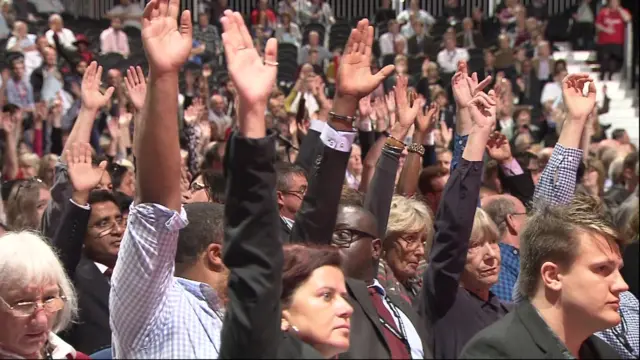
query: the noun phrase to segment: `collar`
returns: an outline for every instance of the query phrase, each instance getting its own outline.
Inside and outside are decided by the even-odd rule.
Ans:
[[[103,275],[108,268],[108,267],[100,263],[96,262],[94,262],[94,263],[102,275]]]
[[[283,216],[281,216],[282,221],[287,225],[290,230],[291,230],[295,222],[292,220]]]
[[[207,302],[211,309],[216,310],[222,310],[223,306],[221,301],[216,292],[212,287],[207,284],[195,281],[180,277],[174,277],[178,282],[186,291],[195,296],[199,300]]]
[[[367,288],[374,288],[382,297],[386,297],[386,291],[382,285],[381,285],[377,279],[374,279],[373,284],[367,286]]]
[[[498,244],[501,250],[501,253],[505,252],[510,253],[519,257],[519,249],[509,244],[504,243],[500,242]]]

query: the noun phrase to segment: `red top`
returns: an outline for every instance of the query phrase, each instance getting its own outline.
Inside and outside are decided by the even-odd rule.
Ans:
[[[607,33],[603,31],[598,31],[597,44],[617,44],[621,45],[624,44],[625,30],[625,23],[621,14],[620,10],[611,10],[610,8],[606,7],[599,12],[597,16],[596,23],[608,28],[612,28],[614,30],[612,34]]]
[[[274,24],[276,23],[276,16],[272,9],[267,9],[263,11],[265,11],[267,19],[269,23]],[[259,23],[259,19],[260,11],[259,9],[254,9],[251,14],[251,23],[252,25],[256,25]]]

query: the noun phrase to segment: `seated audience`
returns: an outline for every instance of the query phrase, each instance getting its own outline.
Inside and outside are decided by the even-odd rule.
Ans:
[[[73,51],[76,49],[74,43],[76,40],[74,33],[69,29],[65,28],[62,17],[57,14],[52,14],[49,18],[49,30],[46,31],[45,35],[47,40],[51,46],[55,46],[55,42],[54,37],[57,37],[57,41],[64,48]]]
[[[466,61],[469,59],[469,55],[466,49],[462,48],[456,47],[456,41],[454,36],[446,36],[444,40],[444,49],[439,52],[437,56],[437,62],[441,70],[446,73],[452,74],[456,71],[458,66],[458,62],[462,60]]]
[[[118,5],[115,6],[108,11],[106,15],[107,19],[112,19],[114,17],[119,17],[123,20],[122,24],[124,28],[130,27],[137,29],[142,29],[142,21],[143,9],[139,2],[134,0],[120,0]]]

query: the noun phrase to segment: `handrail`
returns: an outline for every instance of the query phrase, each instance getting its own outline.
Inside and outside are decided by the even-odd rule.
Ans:
[[[630,21],[626,24],[625,35],[624,49],[623,56],[622,79],[625,80],[626,84],[629,89],[633,88],[633,69],[634,65],[633,60],[633,25]]]

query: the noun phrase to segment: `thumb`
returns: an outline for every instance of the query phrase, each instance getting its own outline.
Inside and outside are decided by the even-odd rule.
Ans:
[[[180,30],[179,30],[182,37],[188,39],[191,47],[192,36],[193,26],[192,28],[191,14],[189,10],[184,10],[181,16],[180,23]]]
[[[379,82],[382,81],[392,74],[395,68],[395,66],[393,65],[388,65],[377,72],[375,76]]]
[[[592,80],[589,84],[588,88],[588,92],[587,96],[591,99],[594,99],[595,101],[596,95],[596,87],[594,82]]]
[[[101,171],[105,171],[106,167],[107,167],[107,163],[106,161],[102,161],[98,166],[98,167]]]
[[[115,90],[115,88],[114,87],[110,87],[105,91],[104,96],[107,100],[111,98]]]
[[[277,63],[278,55],[278,44],[276,38],[271,38],[267,41],[264,52],[264,57],[265,65],[273,69],[273,70],[277,71],[277,66],[273,65],[273,64]],[[271,63],[271,65],[268,64]]]

